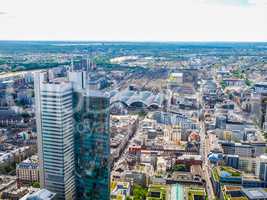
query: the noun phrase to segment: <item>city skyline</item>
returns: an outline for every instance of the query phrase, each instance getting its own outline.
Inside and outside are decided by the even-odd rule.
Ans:
[[[60,1],[55,2],[49,1],[42,2],[30,0],[26,2],[24,1],[11,0],[3,3],[0,10],[0,20],[1,26],[0,40],[44,40],[107,41],[205,41],[267,41],[267,28],[265,25],[267,22],[267,4],[266,0],[200,0],[178,1],[170,0],[164,1],[160,0],[154,1],[148,0],[144,2],[140,0],[134,1],[121,1],[123,0],[109,1],[103,0],[86,2],[81,0],[64,2]]]
[[[267,0],[63,0],[0,0],[0,187],[0,199],[7,200],[200,200],[267,199]]]
[[[94,42],[46,42],[0,41],[0,199],[10,200],[14,199],[27,200],[33,199],[48,200],[133,200],[138,199],[147,200],[156,199],[160,200],[215,199],[227,200],[232,198],[255,199],[253,194],[260,194],[261,199],[267,198],[267,62],[267,43],[186,43]]]

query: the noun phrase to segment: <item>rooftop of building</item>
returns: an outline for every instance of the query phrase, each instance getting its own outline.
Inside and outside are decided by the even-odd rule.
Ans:
[[[248,200],[248,198],[241,192],[242,188],[241,186],[224,185],[222,188],[222,193],[224,200]]]
[[[10,109],[6,109],[2,108],[0,110],[0,120],[22,120],[22,119],[21,115],[18,114],[14,111]]]
[[[131,187],[130,182],[114,181],[112,181],[111,184],[111,199],[121,200],[125,198],[126,196],[130,194],[130,191]]]
[[[261,182],[261,181],[258,176],[254,175],[254,174],[242,172],[242,174],[243,180],[250,181]]]
[[[217,166],[212,169],[212,174],[213,178],[217,181],[219,181],[223,178],[241,178],[242,174],[241,172],[231,167],[225,166]]]
[[[57,193],[50,192],[49,190],[45,189],[41,189],[39,190],[33,190],[22,198],[19,200],[51,200],[55,198],[56,194]]]
[[[225,78],[222,80],[227,81],[243,81],[245,80],[238,78],[232,77],[230,78]]]
[[[255,82],[254,88],[256,86],[257,87],[264,86],[262,87],[267,87],[267,82],[257,82],[256,84]]]
[[[179,160],[202,160],[202,156],[200,155],[196,155],[184,154],[176,158]]]
[[[263,160],[267,160],[267,154],[262,154],[264,155],[260,155],[260,159]]]
[[[262,188],[243,188],[242,191],[250,200],[266,199],[267,199],[267,194],[266,190],[265,190]]]
[[[111,122],[111,126],[115,126],[117,130],[117,128],[128,128],[129,124],[133,124],[138,119],[138,115],[110,115]]]
[[[145,199],[150,200],[157,200],[166,199],[166,195],[168,191],[168,187],[165,185],[150,185],[148,189],[148,197]]]
[[[1,191],[7,188],[7,187],[16,183],[16,177],[14,176],[6,176],[2,175],[4,176],[0,176],[0,191]]]
[[[39,166],[38,163],[28,162],[22,162],[17,165],[17,169],[38,169]]]
[[[181,72],[174,72],[172,73],[171,73],[170,77],[182,77],[183,75],[183,73]]]
[[[187,189],[188,193],[188,200],[194,200],[195,198],[195,196],[201,196],[205,197],[206,195],[205,189],[200,187],[191,187]]]
[[[153,106],[157,106],[159,107],[162,105],[164,97],[164,95],[160,93],[156,94],[150,91],[136,91],[128,90],[124,90],[115,94],[111,99],[111,103],[120,102],[128,106],[133,106],[139,103],[147,107]]]
[[[99,90],[95,90],[87,89],[84,94],[86,96],[91,97],[106,98],[110,98],[110,94],[108,92],[104,92]]]
[[[184,123],[189,123],[187,124],[193,123],[192,119],[190,117],[183,113],[179,113],[173,114],[175,113],[159,112],[154,112],[152,116],[157,122],[158,123],[160,124],[173,125]]]
[[[226,185],[223,186],[223,191],[237,191],[241,190],[242,187],[240,186]]]

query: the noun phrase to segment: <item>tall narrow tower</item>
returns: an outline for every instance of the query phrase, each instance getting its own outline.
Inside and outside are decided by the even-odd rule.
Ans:
[[[56,199],[69,200],[75,199],[75,178],[74,147],[74,135],[73,126],[74,128],[73,119],[72,85],[70,82],[60,81],[50,81],[45,78],[45,74],[37,72],[35,75],[35,95],[36,117],[38,140],[38,151],[40,163],[40,173],[41,187],[56,193]]]
[[[77,177],[77,193],[78,199],[89,200],[110,200],[110,193],[109,189],[110,187],[110,166],[109,162],[110,150],[109,121],[109,110],[110,100],[107,94],[97,91],[83,90],[85,91],[77,93],[75,102],[79,102],[75,110],[74,117],[76,126],[75,129],[76,169]]]
[[[56,193],[59,200],[63,199],[70,200],[74,199],[83,200],[110,200],[110,167],[109,158],[110,154],[109,135],[109,110],[110,100],[109,95],[98,91],[90,91],[86,85],[86,73],[72,71],[68,73],[68,81],[61,78],[50,80],[46,79],[45,73],[35,73],[35,80],[36,116],[38,138],[38,151],[40,163],[40,171],[41,187]]]

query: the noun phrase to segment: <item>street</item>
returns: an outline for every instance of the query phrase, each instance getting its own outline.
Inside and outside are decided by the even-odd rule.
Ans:
[[[214,194],[214,193],[211,181],[210,179],[211,175],[211,167],[208,159],[208,155],[210,151],[209,141],[209,137],[206,137],[205,130],[205,125],[204,120],[199,120],[200,128],[200,142],[201,140],[200,147],[200,155],[202,156],[203,162],[202,164],[203,170],[204,175],[206,183],[206,187],[208,198],[210,200],[212,200],[216,198]],[[198,101],[203,108],[202,96],[201,93],[202,89],[202,85],[201,84],[200,92],[198,92]],[[198,111],[201,112],[201,110]]]

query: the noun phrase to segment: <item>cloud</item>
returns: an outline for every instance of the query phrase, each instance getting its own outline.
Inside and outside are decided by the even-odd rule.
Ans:
[[[0,15],[7,15],[9,13],[2,11],[0,11]]]
[[[248,0],[248,3],[251,5],[258,5],[263,6],[261,5],[267,6],[267,0]]]
[[[234,6],[260,6],[267,5],[267,0],[198,0],[198,2],[211,5],[217,5]]]

